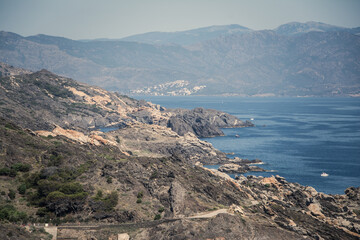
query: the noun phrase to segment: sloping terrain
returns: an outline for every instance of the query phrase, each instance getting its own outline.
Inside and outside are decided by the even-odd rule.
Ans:
[[[167,94],[237,95],[246,96],[355,96],[359,94],[360,84],[360,73],[359,58],[360,40],[358,28],[351,29],[338,27],[320,23],[309,22],[307,23],[293,23],[285,24],[273,30],[253,31],[235,27],[232,31],[232,25],[220,27],[219,31],[214,27],[199,29],[183,33],[164,34],[170,36],[179,34],[189,39],[184,42],[194,43],[186,46],[171,44],[160,45],[152,44],[157,38],[164,39],[159,42],[169,42],[176,41],[161,34],[149,34],[127,38],[148,43],[115,40],[103,41],[77,41],[64,38],[41,35],[26,37],[7,32],[0,32],[0,61],[35,71],[45,68],[58,74],[74,78],[87,83],[97,85],[109,90],[119,91],[125,93],[134,93],[159,94],[155,87],[180,80],[190,83],[184,88],[177,89]],[[192,91],[188,89],[197,89],[201,86],[200,90]]]
[[[22,127],[35,131],[42,136],[65,136],[80,143],[90,143],[96,145],[104,144],[119,147],[125,154],[140,156],[154,156],[161,157],[170,156],[174,154],[192,156],[187,159],[193,164],[198,161],[210,163],[220,162],[226,158],[224,154],[216,150],[209,144],[199,140],[196,136],[207,137],[224,135],[220,128],[229,127],[245,127],[254,126],[249,122],[244,122],[233,116],[219,111],[202,109],[186,110],[169,110],[145,101],[140,101],[95,87],[86,85],[67,78],[61,77],[45,70],[38,72],[0,78],[0,116],[17,124]],[[98,130],[109,127],[113,130],[120,129],[106,134]]]
[[[6,76],[17,75],[24,74],[28,74],[32,72],[24,69],[18,68],[11,66],[2,62],[0,62],[0,77]]]
[[[187,117],[183,122],[176,125],[172,129],[182,135],[188,131],[177,131],[177,128],[181,127],[185,128],[199,136],[215,136],[223,134],[219,128],[230,127],[241,127],[252,126],[249,122],[244,122],[228,114],[213,110],[198,109],[190,110],[167,110],[164,108],[145,101],[139,101],[117,93],[104,90],[100,88],[77,82],[71,79],[56,75],[46,70],[43,70],[35,73],[4,77],[0,78],[0,87],[1,115],[5,118],[11,119],[23,127],[29,128],[33,130],[52,130],[57,126],[64,128],[71,128],[75,130],[87,131],[110,126],[115,127],[121,127],[131,123],[140,122],[170,127],[174,125],[169,122],[169,119],[181,119],[192,114],[191,118]],[[195,127],[195,120],[201,121],[198,128]],[[208,129],[200,130],[201,125],[206,125]]]
[[[4,193],[0,197],[1,217],[15,222],[51,222],[59,224],[71,222],[58,229],[58,237],[78,237],[83,236],[107,239],[115,234],[125,232],[131,235],[133,239],[203,239],[221,237],[228,239],[293,239],[359,239],[359,189],[349,188],[346,195],[334,196],[317,193],[313,188],[287,183],[282,177],[270,178],[247,178],[237,181],[198,166],[194,167],[182,159],[175,156],[166,158],[152,158],[130,157],[124,154],[115,146],[79,144],[65,137],[40,137],[5,120],[0,119],[1,167],[0,185]],[[223,213],[207,218],[186,218],[202,211],[220,209],[228,209],[229,213]],[[87,226],[94,226],[95,232]],[[70,224],[75,221],[83,224]]]

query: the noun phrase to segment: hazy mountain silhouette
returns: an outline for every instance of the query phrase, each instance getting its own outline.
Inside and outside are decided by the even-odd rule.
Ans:
[[[0,32],[0,61],[34,71],[45,68],[57,73],[108,89],[127,93],[131,90],[139,89],[177,80],[189,81],[189,88],[206,85],[197,94],[273,95],[282,96],[344,96],[360,94],[360,43],[359,28],[343,28],[320,23],[308,22],[306,23],[291,23],[280,26],[274,30],[254,31],[238,25],[216,26],[175,33],[148,33],[129,37],[124,39],[136,41],[112,40],[77,41],[59,37],[40,35],[25,37],[10,32]],[[141,43],[140,41],[152,43],[156,44]]]

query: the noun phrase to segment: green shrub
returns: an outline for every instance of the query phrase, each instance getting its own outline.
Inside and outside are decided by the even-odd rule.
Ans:
[[[58,191],[54,191],[54,192],[49,193],[46,198],[47,201],[50,201],[62,199],[66,198],[66,194],[63,193]]]
[[[59,190],[61,183],[60,183],[56,181],[51,181],[46,179],[42,179],[38,181],[37,182],[37,188],[39,197],[45,197],[50,193]]]
[[[26,193],[27,188],[25,183],[22,183],[18,188],[18,189],[19,194],[23,194],[22,195]]]
[[[95,200],[93,205],[92,206],[94,211],[111,211],[117,206],[118,202],[118,193],[115,191],[112,192],[104,197],[103,196],[103,192],[100,190],[99,189],[96,195],[93,199],[94,200]]]
[[[13,165],[12,164],[11,168],[18,172],[20,171],[21,172],[28,172],[30,170],[31,166],[29,164],[17,163]]]
[[[156,214],[154,218],[154,220],[160,220],[161,219],[161,215],[160,214]]]
[[[140,198],[138,198],[136,202],[137,203],[139,204],[142,203],[142,199]]]
[[[108,184],[111,184],[112,182],[112,177],[110,176],[108,176],[106,181],[107,181]]]
[[[85,200],[87,197],[88,193],[86,192],[77,193],[73,194],[65,194],[59,191],[54,191],[49,194],[46,198],[46,205],[47,209],[55,213],[57,215],[55,216],[60,216],[70,212],[77,212],[78,210],[82,210],[85,204]]]
[[[17,174],[16,170],[11,168],[12,169],[5,167],[3,168],[1,168],[0,171],[0,176],[6,176],[15,177]]]
[[[67,183],[63,184],[60,188],[59,191],[65,194],[73,194],[80,193],[84,191],[82,185],[80,183],[76,182],[71,182],[73,183]]]
[[[60,166],[62,162],[63,158],[63,156],[55,152],[53,152],[50,156],[50,160],[48,164],[46,165],[51,166]]]
[[[159,213],[162,213],[164,211],[164,207],[160,207],[158,210]]]
[[[7,221],[14,222],[21,222],[25,223],[27,221],[27,217],[26,213],[18,211],[16,209],[13,205],[7,204],[5,205],[1,205],[0,208],[0,221],[9,220]]]
[[[10,169],[6,167],[2,168],[0,170],[0,176],[8,176],[10,172]]]
[[[16,192],[14,190],[10,189],[8,195],[11,200],[15,199],[16,196]]]
[[[38,185],[38,181],[42,178],[40,178],[40,174],[38,173],[34,173],[25,178],[25,182],[28,188],[35,187]]]
[[[39,208],[36,213],[36,215],[40,216],[38,217],[43,217],[47,215],[49,213],[47,209],[43,207],[41,208]]]
[[[143,192],[141,190],[139,193],[138,191],[137,198],[142,198],[143,196]]]
[[[95,195],[95,200],[101,200],[103,196],[103,194],[102,190],[98,190],[96,196]]]
[[[6,123],[5,126],[5,128],[13,130],[16,130],[16,126],[10,123]]]

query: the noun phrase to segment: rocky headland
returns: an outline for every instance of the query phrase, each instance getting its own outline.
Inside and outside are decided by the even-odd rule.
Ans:
[[[39,227],[27,228],[17,227],[14,223],[51,223],[58,239],[117,239],[119,234],[135,239],[340,239],[360,239],[360,189],[353,187],[347,188],[344,195],[330,195],[319,193],[311,187],[288,182],[280,176],[268,177],[239,176],[236,180],[221,171],[203,168],[202,164],[228,164],[229,169],[235,168],[239,171],[259,162],[260,160],[230,159],[207,142],[199,140],[198,136],[215,136],[221,134],[217,129],[225,127],[243,127],[252,125],[227,114],[213,110],[198,109],[190,110],[169,110],[145,101],[140,101],[95,87],[86,85],[44,70],[34,73],[0,77],[0,184],[1,188],[0,203],[0,239],[28,239],[51,238]],[[103,127],[116,127],[114,131],[102,132],[98,130]]]

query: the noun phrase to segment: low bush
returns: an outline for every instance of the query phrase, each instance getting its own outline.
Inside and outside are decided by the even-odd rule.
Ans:
[[[25,212],[17,211],[17,210],[14,206],[10,204],[5,204],[7,205],[0,205],[0,221],[7,221],[5,220],[12,222],[23,222],[23,223],[27,222],[27,216]]]
[[[112,181],[112,177],[110,176],[108,176],[106,181],[109,185],[110,184],[114,181]]]
[[[141,190],[139,193],[138,191],[137,198],[142,198],[143,196],[143,192]]]
[[[3,168],[1,168],[0,171],[0,176],[6,176],[15,177],[17,174],[16,170],[5,167]]]
[[[18,191],[20,195],[21,193],[23,196],[26,192],[27,188],[25,183],[23,183],[18,187]]]
[[[16,196],[16,192],[14,190],[10,189],[8,195],[11,200],[14,200]]]
[[[28,172],[30,170],[31,166],[29,164],[17,163],[13,165],[12,164],[11,168],[18,172]]]

